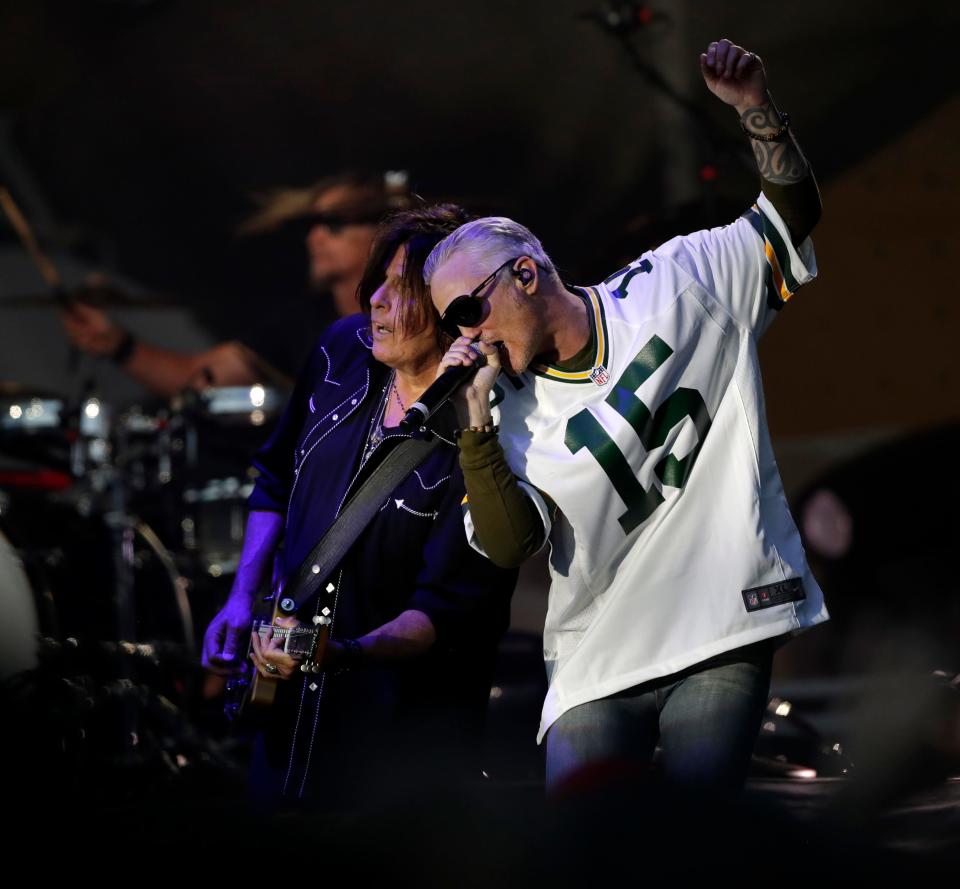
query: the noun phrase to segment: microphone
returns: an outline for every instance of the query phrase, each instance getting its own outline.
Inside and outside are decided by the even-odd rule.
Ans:
[[[479,368],[486,364],[486,358],[481,353],[473,365],[455,365],[447,368],[422,394],[419,400],[410,406],[398,427],[403,431],[409,433],[421,427],[459,388],[470,380]]]

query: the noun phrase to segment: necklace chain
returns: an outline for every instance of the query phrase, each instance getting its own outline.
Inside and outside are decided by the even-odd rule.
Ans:
[[[391,387],[394,395],[402,411],[406,412],[406,408],[404,403],[400,396],[396,383],[396,374],[394,370],[391,375]]]
[[[372,415],[366,443],[361,460],[361,466],[366,461],[383,439],[384,435],[383,426],[389,402],[389,383],[383,387],[378,404]]]
[[[379,403],[372,417],[366,445],[361,460],[361,464],[365,462],[384,438],[384,426],[389,406],[389,393],[392,392],[401,408],[405,412],[406,408],[399,394],[396,384],[396,372],[392,371],[388,382],[383,388]]]

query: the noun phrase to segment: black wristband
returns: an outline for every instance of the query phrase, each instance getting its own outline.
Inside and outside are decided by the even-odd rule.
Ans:
[[[338,640],[342,649],[337,666],[342,669],[349,669],[358,666],[363,660],[363,650],[359,641],[351,638],[347,638]]]
[[[133,334],[128,330],[123,330],[122,338],[116,347],[109,356],[112,362],[118,365],[124,365],[130,358],[137,345],[137,341]]]

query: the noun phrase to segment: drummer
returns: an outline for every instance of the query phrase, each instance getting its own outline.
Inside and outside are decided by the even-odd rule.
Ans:
[[[78,301],[62,314],[63,325],[72,344],[86,353],[111,359],[130,376],[157,396],[169,397],[187,388],[246,385],[260,381],[279,385],[290,384],[318,331],[336,319],[359,312],[356,294],[379,219],[389,210],[407,208],[411,202],[404,177],[348,175],[325,179],[308,188],[276,192],[262,210],[240,230],[243,235],[265,232],[295,220],[309,225],[305,241],[309,263],[308,283],[311,290],[329,297],[303,309],[306,316],[297,327],[307,334],[301,351],[291,341],[291,328],[287,323],[277,348],[270,352],[262,317],[250,318],[250,331],[241,331],[238,338],[217,344],[202,352],[188,353],[162,348],[139,339],[100,309]]]

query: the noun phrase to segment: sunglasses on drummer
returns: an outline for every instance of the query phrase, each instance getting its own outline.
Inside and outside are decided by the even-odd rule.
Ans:
[[[523,258],[523,256],[517,256],[504,262],[469,293],[457,296],[450,302],[440,317],[440,328],[454,339],[461,336],[460,327],[471,328],[477,326],[483,317],[483,303],[492,294],[493,288],[487,294],[482,293],[503,269]],[[531,280],[531,273],[525,269],[511,269],[511,274],[525,284]]]
[[[306,216],[298,217],[295,221],[297,225],[310,229],[317,227],[324,227],[334,236],[339,235],[347,226],[376,225],[380,219],[380,215],[366,214],[333,213],[312,213]]]

